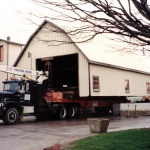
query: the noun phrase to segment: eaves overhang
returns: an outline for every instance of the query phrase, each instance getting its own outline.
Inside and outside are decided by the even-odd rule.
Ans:
[[[88,62],[89,64],[101,66],[106,67],[117,69],[122,70],[133,72],[143,74],[150,75],[150,72],[143,71],[135,69],[129,68],[124,67],[110,64],[106,63],[99,62],[90,60]]]
[[[13,42],[8,40],[0,39],[0,41],[4,42],[15,45],[23,46],[25,45],[21,43]]]

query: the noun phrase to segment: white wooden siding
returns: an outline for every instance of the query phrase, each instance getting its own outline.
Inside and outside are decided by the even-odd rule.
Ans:
[[[23,55],[17,66],[20,67],[24,67],[29,69],[31,68],[30,63],[30,58],[28,58],[28,53],[29,51],[32,55],[32,69],[35,69],[36,65],[35,62],[36,64],[35,60],[38,58],[51,57],[65,55],[71,54],[78,53],[78,51],[74,44],[64,44],[57,46],[53,46],[50,44],[60,44],[56,42],[45,42],[45,41],[49,41],[56,40],[59,38],[59,40],[66,41],[64,40],[68,41],[68,38],[65,36],[61,36],[59,35],[63,33],[51,32],[53,31],[50,31],[55,29],[53,28],[47,24],[46,25],[46,26],[41,29],[38,33],[33,39],[30,43]],[[50,30],[46,29],[48,28],[52,30]],[[49,33],[49,34],[47,33],[48,31]],[[44,42],[43,41],[41,40],[44,40]]]
[[[81,97],[88,96],[89,96],[89,77],[88,68],[88,64],[87,60],[84,56],[84,55],[79,52],[79,94]]]
[[[112,68],[102,66],[94,65],[90,65],[90,76],[91,92],[91,96],[134,96],[132,95],[139,96],[148,96],[146,86],[146,82],[150,82],[150,76],[138,73],[128,71]],[[98,92],[93,92],[93,81],[92,76],[94,75],[99,76],[100,82],[100,91]],[[130,92],[129,93],[125,93],[125,79],[128,79],[129,81]]]
[[[76,44],[64,44],[57,46],[53,46],[51,45],[60,44],[56,42],[57,41],[50,43],[52,42],[44,42],[47,41],[57,40],[60,41],[69,41],[68,37],[65,34],[61,33],[53,32],[54,28],[47,24],[46,25],[46,26],[41,29],[38,33],[33,39],[30,43],[19,62],[17,65],[17,67],[28,68],[26,69],[31,69],[31,68],[35,70],[36,68],[35,60],[38,58],[50,57],[67,55],[70,54],[78,53],[79,57],[79,72],[78,76],[79,80],[79,95],[82,96],[88,96],[89,94],[89,85],[88,66],[87,60],[84,56],[75,45]],[[28,52],[30,52],[32,56],[32,58],[29,58],[28,57]],[[31,59],[32,59],[32,68],[31,65]]]

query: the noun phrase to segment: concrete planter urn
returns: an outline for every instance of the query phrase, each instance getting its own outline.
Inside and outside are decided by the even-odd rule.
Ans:
[[[106,133],[109,125],[110,119],[104,118],[88,118],[87,121],[91,132],[96,133]]]

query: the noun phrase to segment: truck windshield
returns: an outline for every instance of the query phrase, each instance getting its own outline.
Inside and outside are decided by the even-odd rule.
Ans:
[[[19,83],[13,82],[15,83],[4,83],[4,89],[2,90],[7,91],[13,91],[13,92],[17,89],[19,88]]]

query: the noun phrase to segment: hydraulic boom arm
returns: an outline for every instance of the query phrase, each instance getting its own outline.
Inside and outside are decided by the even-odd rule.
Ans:
[[[34,76],[38,77],[37,80],[37,82],[42,83],[44,79],[45,80],[48,78],[45,76],[48,76],[48,72],[44,72],[46,73],[44,75],[43,71],[38,71],[27,69],[20,68],[9,66],[4,65],[0,65],[0,71],[3,72],[4,72],[17,75],[21,76],[28,75],[26,76],[30,75],[28,76]]]
[[[36,76],[38,75],[39,71],[32,70],[20,68],[8,66],[2,65],[0,65],[0,71],[13,74],[17,75],[21,75],[21,76],[25,75],[29,75]]]

